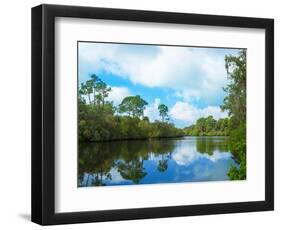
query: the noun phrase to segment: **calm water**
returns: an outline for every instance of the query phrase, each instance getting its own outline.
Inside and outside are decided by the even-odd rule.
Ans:
[[[80,144],[79,149],[78,186],[120,185],[137,184],[166,183],[204,181],[217,181],[228,180],[227,172],[232,164],[236,165],[229,150],[228,141],[228,137],[217,137],[187,137],[176,139],[166,139],[147,141],[148,140],[130,141],[123,141],[100,143],[88,143]]]

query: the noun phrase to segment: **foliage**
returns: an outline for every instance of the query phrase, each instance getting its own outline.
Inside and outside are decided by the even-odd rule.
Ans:
[[[230,149],[234,156],[236,161],[239,163],[239,167],[232,166],[229,171],[228,175],[231,180],[239,180],[246,179],[246,50],[243,49],[238,56],[234,56],[230,55],[225,57],[225,65],[230,83],[228,85],[224,90],[227,94],[224,100],[224,103],[221,108],[228,111],[231,118],[230,129],[231,127],[230,138]]]
[[[241,122],[239,126],[231,131],[230,136],[230,148],[232,153],[235,158],[235,159],[239,164],[239,168],[232,166],[228,174],[229,178],[232,180],[237,180],[246,179],[246,126],[245,122]]]
[[[144,117],[143,114],[145,107],[148,103],[138,95],[125,97],[117,108],[114,107],[112,102],[106,100],[111,89],[108,85],[95,75],[91,75],[91,80],[81,84],[79,91],[79,118],[78,122],[79,138],[79,142],[120,140],[162,138],[184,136],[183,130],[177,128],[171,123],[161,121],[150,122],[148,117]],[[161,114],[166,117],[168,111],[168,107],[164,103],[161,107]],[[91,95],[93,95],[93,99],[92,101]],[[88,98],[88,101],[84,98]]]
[[[100,79],[97,75],[93,74],[89,77],[92,79],[86,81],[86,83],[81,83],[79,90],[79,98],[80,100],[85,102],[86,104],[86,100],[82,97],[86,95],[88,100],[88,104],[100,105],[104,106],[105,102],[105,98],[108,97],[108,94],[111,90],[111,88],[107,86],[107,84]],[[91,99],[91,95],[93,96],[93,100]]]
[[[119,112],[122,113],[126,113],[130,116],[137,117],[143,116],[143,110],[144,112],[145,107],[148,103],[144,100],[138,95],[134,96],[128,96],[124,98],[119,106]]]
[[[160,117],[161,115],[162,121],[163,123],[165,119],[168,120],[168,108],[165,104],[160,104],[158,107]]]
[[[227,71],[228,77],[230,83],[223,90],[228,94],[224,99],[224,104],[220,107],[224,110],[228,111],[233,120],[236,126],[237,125],[242,122],[246,122],[246,50],[243,49],[238,56],[234,56],[230,55],[225,57],[225,66]]]
[[[209,116],[205,118],[203,117],[198,119],[195,124],[184,128],[185,135],[192,136],[228,136],[230,131],[230,120],[231,119],[227,118],[216,120],[212,117],[214,116]]]

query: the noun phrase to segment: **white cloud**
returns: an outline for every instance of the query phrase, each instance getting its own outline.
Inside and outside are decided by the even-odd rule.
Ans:
[[[202,48],[197,48],[160,46],[155,49],[155,47],[141,46],[141,48],[135,48],[138,46],[126,46],[115,44],[109,44],[81,43],[80,48],[79,57],[93,66],[93,71],[106,71],[125,78],[136,84],[140,84],[149,87],[167,87],[178,91],[178,97],[185,101],[190,101],[198,98],[209,101],[215,100],[217,96],[222,94],[222,88],[226,83],[226,73],[224,65],[224,57],[225,53],[216,52],[212,49]]]
[[[185,125],[189,125],[195,123],[196,120],[201,117],[206,117],[211,115],[216,119],[224,118],[228,116],[227,112],[226,111],[222,112],[219,106],[208,106],[204,108],[198,108],[192,105],[187,102],[178,101],[171,109],[170,113],[171,118],[177,120],[181,121],[185,123]]]
[[[119,87],[111,86],[111,91],[109,93],[107,100],[109,101],[113,101],[114,105],[118,105],[122,102],[123,98],[131,95],[130,90],[126,87]]]
[[[110,171],[111,177],[112,179],[110,180],[114,183],[121,183],[127,180],[123,178],[120,174],[116,168],[112,168]]]
[[[207,153],[201,154],[199,154],[193,146],[186,145],[185,147],[181,146],[181,148],[177,148],[172,156],[173,160],[179,165],[186,165],[191,163],[201,158],[204,158],[209,160],[213,162],[216,162],[222,159],[226,159],[230,158],[231,154],[228,152],[223,152],[213,151],[215,152],[211,155],[205,154]]]
[[[152,104],[148,105],[144,111],[144,116],[147,116],[148,117],[150,121],[160,120],[159,112],[158,107],[160,104],[160,99],[158,98],[156,98]]]
[[[170,112],[170,114],[173,119],[189,122],[193,122],[196,118],[198,115],[198,109],[197,109],[191,105],[185,102],[176,102],[176,103],[172,108]]]

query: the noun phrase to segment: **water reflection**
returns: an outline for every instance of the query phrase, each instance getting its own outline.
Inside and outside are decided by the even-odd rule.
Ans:
[[[168,183],[173,182],[204,181],[223,180],[228,180],[227,173],[231,164],[235,164],[229,151],[228,140],[226,137],[187,137],[180,139],[166,139],[147,141],[124,141],[100,143],[84,143],[79,145],[78,186],[97,186],[112,185],[135,184]]]

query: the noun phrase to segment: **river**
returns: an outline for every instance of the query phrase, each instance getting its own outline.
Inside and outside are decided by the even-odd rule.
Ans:
[[[138,140],[91,143],[79,143],[78,181],[78,187],[86,187],[93,186],[142,184],[169,183],[188,182],[211,181],[220,181],[229,180],[227,174],[231,165],[237,165],[235,162],[229,149],[228,137],[220,137],[216,136],[204,137],[190,137],[149,140]]]

